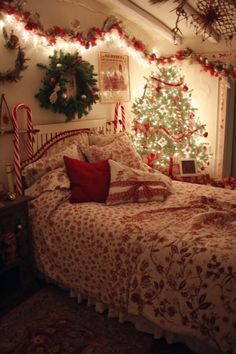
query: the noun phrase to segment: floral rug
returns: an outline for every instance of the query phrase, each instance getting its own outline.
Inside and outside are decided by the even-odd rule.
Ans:
[[[168,345],[163,341],[156,341],[150,335],[136,331],[133,325],[129,323],[121,324],[116,319],[108,319],[105,313],[102,315],[95,312],[94,308],[88,307],[86,303],[78,304],[75,299],[69,297],[69,293],[54,286],[46,286],[1,318],[0,319],[0,354],[71,354],[174,354],[190,354],[191,352],[185,347],[181,345]]]

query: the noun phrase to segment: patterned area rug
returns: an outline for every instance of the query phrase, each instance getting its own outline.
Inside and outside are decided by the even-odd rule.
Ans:
[[[46,286],[0,319],[0,354],[71,354],[174,354],[187,354],[191,353],[187,348],[181,345],[168,345],[163,341],[155,341],[152,336],[136,331],[133,325],[129,323],[121,324],[116,319],[108,319],[106,314],[101,315],[96,313],[94,309],[87,306],[86,303],[78,304],[75,299],[69,297],[69,293],[54,286]]]

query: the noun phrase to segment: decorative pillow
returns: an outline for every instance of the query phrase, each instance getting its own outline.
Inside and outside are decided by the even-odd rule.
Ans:
[[[62,189],[60,190],[66,189],[70,190],[70,182],[67,175],[66,171],[64,167],[59,168],[51,171],[47,173],[40,178],[31,186],[25,190],[25,195],[35,197],[39,196],[42,193],[46,191],[52,191],[56,189]]]
[[[64,160],[67,172],[71,185],[71,202],[91,202],[91,201],[104,203],[107,198],[110,182],[110,168],[107,160],[94,163],[91,163],[79,160],[64,156]]]
[[[128,135],[128,133],[124,132],[120,132],[122,133],[114,134],[105,134],[107,135],[101,134],[89,134],[89,138],[88,136],[89,141],[89,145],[104,145],[108,144],[112,142],[118,137],[124,136],[125,134]]]
[[[67,146],[57,153],[51,156],[49,156],[43,157],[25,167],[22,172],[22,176],[24,177],[27,187],[28,186],[32,185],[35,181],[48,172],[52,170],[61,166],[64,166],[63,157],[65,154],[71,156],[71,157],[80,158],[81,153],[79,154],[77,147],[77,145],[73,143],[73,144]]]
[[[44,152],[44,157],[52,156],[53,155],[59,152],[64,150],[67,146],[73,144],[77,145],[79,155],[79,159],[84,159],[82,152],[84,148],[89,146],[89,143],[88,132],[81,132],[76,135],[74,135],[70,137],[64,137],[62,140],[58,139],[58,141],[52,144],[53,145]]]
[[[136,169],[146,170],[145,166],[140,155],[136,151],[131,141],[127,135],[118,136],[114,141],[109,144],[100,146],[94,145],[90,146],[84,150],[84,154],[85,154],[89,162],[96,162],[102,160],[106,160],[111,159]]]
[[[157,171],[154,173],[138,170],[133,169],[109,159],[111,182],[110,180],[110,185],[108,197],[106,203],[109,205],[132,202],[164,201],[171,191],[172,180],[168,177]]]

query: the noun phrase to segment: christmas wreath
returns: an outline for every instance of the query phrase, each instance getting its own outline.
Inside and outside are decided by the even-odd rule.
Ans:
[[[17,36],[12,33],[11,32],[10,38],[8,35],[4,27],[3,29],[3,34],[6,42],[5,46],[9,49],[14,49],[18,48],[18,53],[15,61],[15,65],[13,69],[12,70],[8,70],[4,72],[0,72],[0,83],[11,82],[15,82],[21,79],[21,72],[27,68],[26,64],[25,66],[26,59],[24,50],[19,46],[19,40]]]
[[[60,52],[55,51],[53,55],[49,57],[50,61],[49,66],[41,64],[36,64],[41,68],[46,70],[46,74],[43,80],[43,85],[35,96],[40,102],[41,106],[47,109],[51,109],[55,112],[64,113],[69,121],[74,118],[76,113],[80,119],[83,115],[87,115],[92,108],[92,106],[99,98],[98,94],[97,81],[95,77],[94,68],[89,62],[82,60],[81,56],[77,52],[73,54]]]

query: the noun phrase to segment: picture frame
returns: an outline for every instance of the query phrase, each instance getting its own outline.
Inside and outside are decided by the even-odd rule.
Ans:
[[[130,101],[130,90],[129,67],[129,56],[118,53],[104,52],[99,52],[99,76],[100,98],[100,103],[109,103],[126,102]]]
[[[197,166],[196,159],[190,158],[186,159],[181,159],[180,164],[180,175],[183,176],[196,176],[197,174]]]

